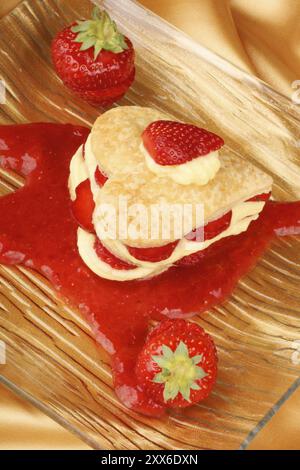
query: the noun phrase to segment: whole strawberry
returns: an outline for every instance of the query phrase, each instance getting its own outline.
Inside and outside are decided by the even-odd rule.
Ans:
[[[217,354],[213,340],[203,329],[194,323],[183,320],[165,320],[149,334],[144,347],[138,358],[136,366],[136,374],[139,384],[147,395],[157,403],[162,404],[168,408],[189,406],[203,400],[208,397],[216,381],[217,371]]]
[[[71,89],[83,99],[94,105],[105,107],[122,98],[135,79],[135,53],[131,41],[119,32],[115,23],[106,12],[95,8],[92,15],[92,19],[75,23],[61,31],[54,39],[52,43],[52,59],[57,73],[67,87]]]

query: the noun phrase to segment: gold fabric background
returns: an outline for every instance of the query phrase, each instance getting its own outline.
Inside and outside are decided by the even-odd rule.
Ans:
[[[45,450],[72,450],[74,449],[87,450],[90,448],[76,437],[28,403],[18,398],[2,386],[0,386],[0,450]]]
[[[156,0],[141,0],[139,1],[178,27],[187,32],[202,44],[249,72],[258,76],[283,93],[290,95],[292,82],[300,77],[300,31],[299,27],[300,13],[300,0],[294,0]]]
[[[192,36],[196,40],[247,71],[260,77],[279,91],[289,96],[292,92],[291,83],[300,78],[300,0],[139,0],[146,6]],[[14,397],[11,393],[0,387],[0,449],[39,449],[81,449],[88,448],[83,443],[28,404]],[[295,415],[299,414],[300,393],[298,391],[253,443],[251,448],[300,448],[299,419],[295,419]],[[0,18],[21,1],[19,0],[1,0]]]

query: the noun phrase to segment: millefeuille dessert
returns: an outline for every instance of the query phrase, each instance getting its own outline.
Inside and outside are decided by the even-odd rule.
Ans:
[[[126,281],[150,278],[162,273],[171,267],[196,263],[220,240],[238,235],[247,230],[252,221],[258,218],[271,194],[272,178],[227,150],[222,139],[216,135],[198,127],[171,120],[167,115],[153,109],[137,107],[121,107],[107,112],[97,119],[85,144],[78,149],[71,162],[70,169],[69,188],[75,216],[81,226],[78,230],[78,248],[81,258],[92,271],[102,278],[119,281]],[[108,223],[104,220],[103,207],[113,208],[117,226],[124,222],[122,237],[103,235],[103,226]],[[168,234],[164,228],[164,208],[178,209],[169,212]],[[121,200],[125,201],[127,210],[135,206],[135,211],[129,212],[125,221]],[[182,218],[183,233],[176,232],[176,223]],[[141,229],[141,215],[148,223]],[[191,209],[187,216],[181,208]],[[136,204],[143,209],[137,211]]]

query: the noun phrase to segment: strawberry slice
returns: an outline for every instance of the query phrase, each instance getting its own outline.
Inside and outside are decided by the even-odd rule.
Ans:
[[[76,220],[81,227],[90,232],[94,232],[94,226],[93,228],[92,218],[95,206],[89,180],[87,179],[79,185],[76,189],[76,200],[72,204],[72,212]]]
[[[197,324],[183,320],[166,320],[157,326],[149,335],[136,363],[136,374],[138,382],[145,394],[154,401],[168,408],[184,408],[208,398],[215,384],[217,375],[217,354],[215,345],[211,337]]]
[[[141,261],[152,262],[159,262],[164,260],[170,257],[178,244],[178,240],[174,242],[161,247],[147,248],[136,248],[127,246],[128,251],[132,256]]]
[[[136,268],[137,267],[133,265],[125,262],[126,261],[121,260],[114,255],[108,250],[106,249],[99,239],[95,242],[95,249],[98,256],[101,260],[110,265],[113,269],[124,270],[131,270]]]
[[[204,227],[200,229],[196,229],[186,236],[187,239],[191,241],[205,241],[213,239],[227,229],[230,225],[232,217],[232,210],[226,214],[218,219],[208,223]]]
[[[226,214],[218,219],[211,222],[204,226],[204,240],[210,240],[214,238],[229,228],[232,218],[232,211],[231,211]]]
[[[98,166],[95,172],[95,179],[97,183],[100,187],[103,187],[107,181],[108,179],[100,170]]]
[[[213,239],[224,231],[227,230],[230,225],[232,217],[232,210],[226,214],[218,219],[208,223],[204,228],[204,241]],[[256,196],[246,201],[249,202],[257,202],[261,201],[265,202],[268,201],[271,195],[271,191],[270,193],[264,193]],[[192,241],[196,241],[197,239],[201,240],[201,234],[200,229],[196,229],[189,234],[185,237]]]
[[[127,246],[127,248],[131,255],[137,259],[142,261],[153,262],[158,262],[166,259],[170,257],[175,249],[179,242],[177,241],[161,247],[143,249],[139,248],[135,248]],[[204,240],[209,240],[215,237],[224,231],[229,227],[231,221],[232,215],[231,211],[220,218],[207,224],[204,228]],[[190,233],[187,238],[192,241],[197,241],[201,234],[198,229]],[[176,263],[179,264],[180,262]]]
[[[204,240],[210,240],[217,236],[228,228],[230,224],[232,216],[232,211],[220,218],[207,224],[204,229]],[[210,246],[206,249],[193,254],[187,256],[180,260],[175,264],[178,266],[191,266],[196,265],[201,262],[205,258],[213,254],[219,246],[220,241]],[[246,201],[248,202],[255,202],[262,201],[267,202],[271,196],[271,192],[269,193],[264,193],[256,196]],[[197,230],[188,235],[188,239],[194,241],[197,239]]]
[[[95,179],[97,183],[100,187],[103,187],[106,182],[107,182],[108,178],[108,177],[103,174],[99,168],[98,166],[95,172]],[[86,152],[85,143],[83,146],[83,150],[82,152],[84,160],[85,158]]]
[[[172,121],[165,121],[161,120],[152,123],[146,128],[142,135],[143,143],[145,148],[157,164],[166,166],[183,164],[196,158],[205,156],[212,152],[219,150],[224,144],[224,140],[215,134],[196,126]]]
[[[271,192],[269,193],[265,193],[255,196],[247,201],[248,202],[257,202],[262,201],[267,202],[270,198],[272,193]]]

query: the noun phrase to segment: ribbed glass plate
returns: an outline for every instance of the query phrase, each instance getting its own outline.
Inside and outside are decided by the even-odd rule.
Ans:
[[[183,412],[175,412],[163,420],[150,419],[133,413],[122,407],[114,395],[108,357],[97,347],[90,329],[80,314],[65,306],[45,280],[35,273],[24,269],[0,267],[0,338],[7,344],[7,364],[0,367],[1,380],[80,436],[94,448],[117,449],[220,449],[239,448],[251,432],[300,375],[300,362],[296,353],[300,338],[300,239],[293,238],[276,241],[254,270],[240,282],[231,298],[222,306],[198,318],[198,322],[213,335],[219,349],[220,369],[217,387],[209,400]],[[182,119],[200,124],[222,135],[233,151],[268,171],[275,179],[275,197],[286,200],[300,198],[300,113],[297,107],[263,83],[245,74],[130,0],[106,0],[104,4],[133,41],[137,51],[137,78],[133,87],[121,104],[136,104],[156,107]],[[36,121],[53,121],[92,124],[99,112],[71,95],[58,79],[52,69],[49,51],[51,39],[65,24],[88,14],[92,4],[86,0],[26,0],[0,23],[0,78],[5,80],[7,88],[7,104],[0,107],[0,123]],[[0,175],[0,195],[21,185],[20,178],[2,171]]]

